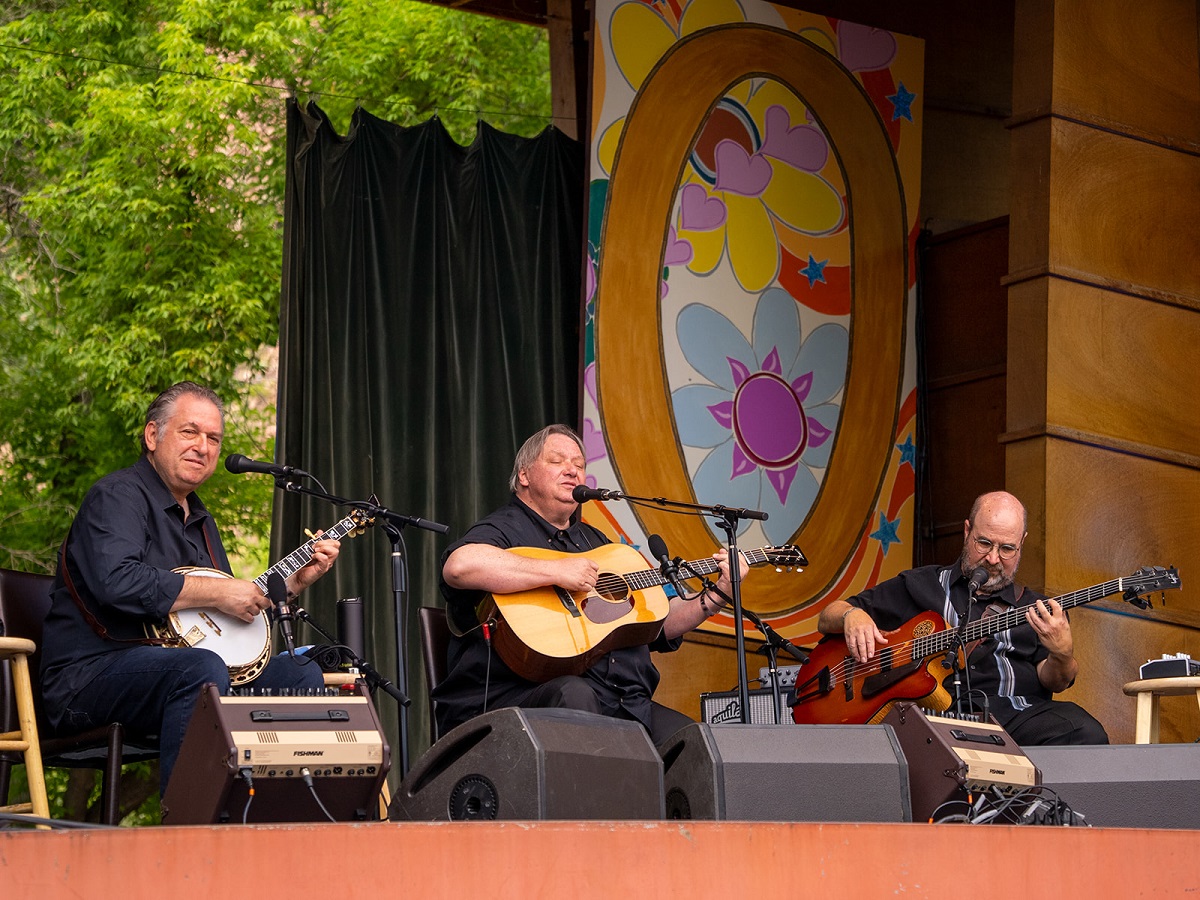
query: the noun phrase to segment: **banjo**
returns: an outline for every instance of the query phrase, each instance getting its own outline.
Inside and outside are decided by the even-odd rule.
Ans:
[[[265,612],[246,622],[213,608],[191,608],[171,612],[163,625],[146,625],[147,636],[161,641],[163,646],[177,648],[202,646],[218,654],[228,667],[232,686],[243,684],[258,676],[268,661],[271,650],[271,635],[270,622]],[[312,560],[314,543],[318,540],[336,540],[360,534],[374,522],[362,510],[356,510],[318,537],[313,538],[273,565],[253,581],[266,596],[268,578],[273,572],[287,578]],[[230,578],[234,576],[217,569],[204,567],[180,567],[173,570],[184,575]]]

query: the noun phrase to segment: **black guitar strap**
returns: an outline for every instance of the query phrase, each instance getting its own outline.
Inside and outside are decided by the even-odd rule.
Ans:
[[[85,621],[100,638],[108,641],[146,645],[162,645],[168,642],[164,639],[148,637],[142,638],[119,638],[111,635],[106,627],[88,607],[82,599],[75,585],[66,556],[66,548],[70,533],[69,531],[58,552],[59,560],[59,569],[63,575],[64,583],[72,599]]]

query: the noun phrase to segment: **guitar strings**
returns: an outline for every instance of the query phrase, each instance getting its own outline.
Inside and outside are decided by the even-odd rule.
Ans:
[[[865,663],[859,663],[848,656],[830,668],[831,686],[838,685],[855,676],[869,677],[947,651],[958,642],[957,628],[944,627],[938,631],[885,648]],[[993,616],[968,622],[963,631],[962,642],[967,643],[1008,630],[1025,622],[1028,605],[1015,607]],[[1121,592],[1121,578],[1107,582],[1054,598],[1063,610]]]

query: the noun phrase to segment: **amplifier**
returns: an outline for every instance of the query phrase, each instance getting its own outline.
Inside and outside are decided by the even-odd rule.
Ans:
[[[296,822],[367,819],[377,812],[377,800],[390,764],[390,752],[366,686],[338,696],[224,696],[210,683],[200,694],[161,805],[163,824],[201,824],[225,822]]]
[[[912,703],[902,702],[895,705],[883,720],[883,724],[892,726],[907,759],[913,821],[927,821],[939,807],[951,801],[965,801],[968,793],[995,788],[1006,794],[1012,794],[1040,784],[1042,775],[1008,733],[997,724],[948,718],[928,713]]]
[[[709,724],[741,723],[739,694],[736,690],[732,692],[709,692],[700,694],[702,721]],[[772,710],[772,691],[768,689],[749,690],[749,716],[747,724],[777,724]],[[779,708],[780,713],[779,724],[792,724],[791,708],[787,704],[788,690],[781,688]]]
[[[1177,653],[1173,655],[1163,654],[1162,658],[1155,660],[1150,660],[1140,666],[1139,671],[1139,679],[1147,679],[1169,677],[1182,677],[1200,674],[1200,661],[1194,660],[1188,655],[1183,653]]]

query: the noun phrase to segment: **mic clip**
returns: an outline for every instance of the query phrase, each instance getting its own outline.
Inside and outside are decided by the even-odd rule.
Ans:
[[[682,599],[687,599],[687,593],[680,579],[679,565],[682,559],[677,557],[673,560],[664,556],[660,566],[660,571],[663,576],[672,586],[678,596]]]

